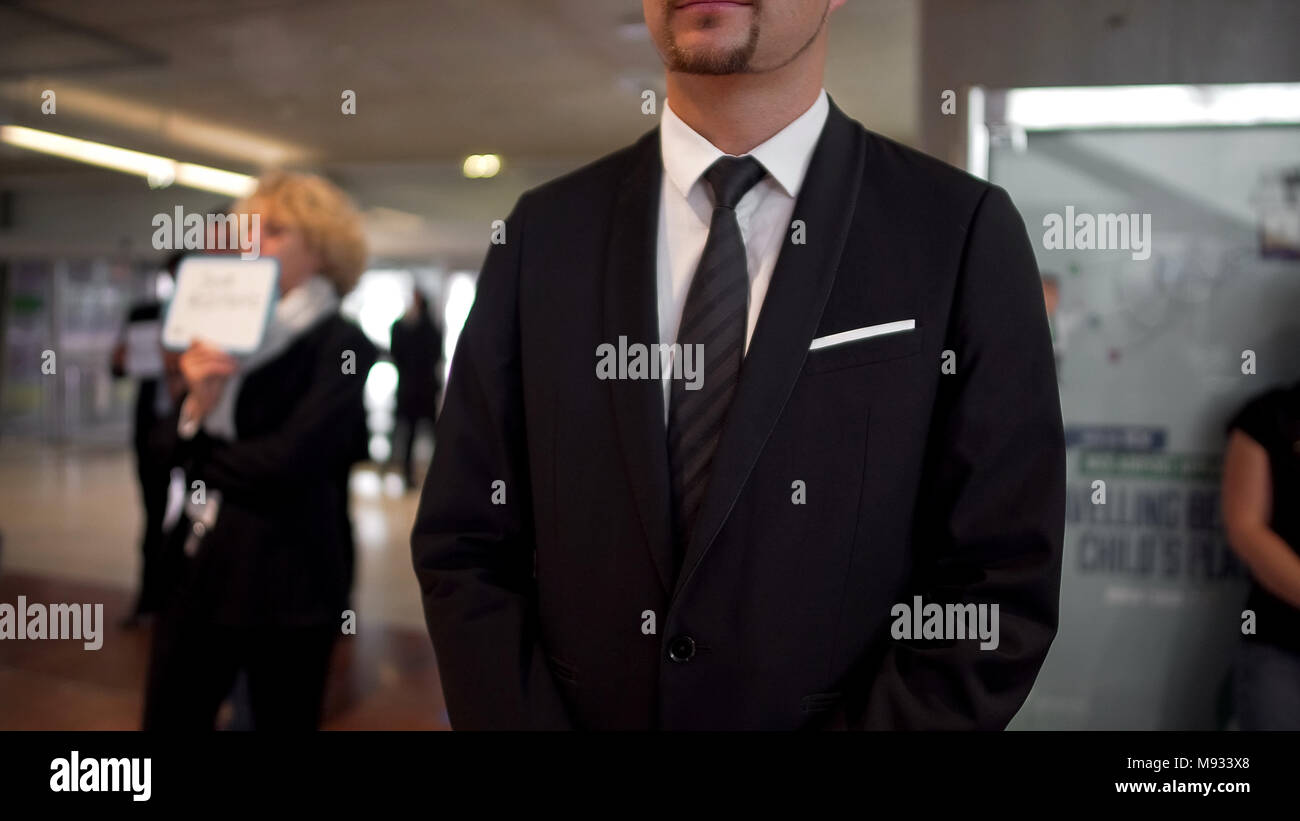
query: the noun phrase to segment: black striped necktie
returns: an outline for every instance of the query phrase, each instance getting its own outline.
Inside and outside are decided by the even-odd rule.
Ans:
[[[676,356],[683,356],[687,345],[701,345],[702,356],[693,360],[704,376],[697,390],[687,390],[688,379],[671,379],[668,436],[673,501],[675,556],[678,572],[708,485],[712,462],[739,379],[747,327],[749,281],[744,244],[734,209],[745,193],[766,175],[764,167],[752,157],[723,156],[703,174],[714,195],[714,208],[706,243],[687,295],[676,342],[681,345]]]

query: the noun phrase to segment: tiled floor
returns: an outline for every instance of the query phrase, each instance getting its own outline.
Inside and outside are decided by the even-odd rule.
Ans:
[[[6,439],[0,452],[0,602],[15,604],[20,594],[30,602],[104,602],[104,647],[90,652],[77,641],[0,641],[0,729],[133,729],[139,727],[149,636],[148,627],[128,631],[118,626],[131,605],[138,564],[138,499],[130,453],[125,450],[57,449]],[[326,698],[324,727],[328,729],[446,729],[448,725],[432,649],[423,625],[418,589],[411,569],[408,538],[417,500],[371,469],[358,469],[353,475],[353,515],[358,543],[358,568],[354,602],[357,613],[357,635],[342,637],[336,646]]]

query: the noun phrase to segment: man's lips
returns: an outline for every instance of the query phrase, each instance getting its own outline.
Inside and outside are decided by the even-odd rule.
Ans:
[[[676,5],[674,10],[678,11],[688,9],[707,11],[718,11],[733,8],[749,7],[753,3],[737,0],[685,0]]]

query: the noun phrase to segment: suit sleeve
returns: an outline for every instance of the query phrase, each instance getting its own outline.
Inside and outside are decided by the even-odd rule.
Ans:
[[[997,648],[981,649],[978,638],[949,642],[892,640],[878,669],[832,720],[832,727],[856,729],[1004,729],[1026,699],[1056,633],[1065,512],[1065,450],[1054,358],[1037,265],[1021,218],[1004,190],[992,186],[984,195],[970,226],[944,348],[956,353],[956,374],[941,374],[913,530],[914,564],[911,595],[921,595],[924,604],[991,604],[998,608]]]
[[[375,347],[357,330],[350,338],[325,347],[315,369],[310,389],[300,397],[289,416],[277,430],[254,438],[232,441],[210,436],[201,429],[189,440],[178,434],[178,421],[186,394],[177,399],[169,413],[150,428],[145,444],[160,462],[181,467],[189,474],[200,475],[211,488],[244,495],[275,494],[303,479],[317,476],[335,466],[341,458],[354,461],[355,446],[364,447],[365,443],[346,440],[352,431],[360,431],[365,419],[363,397],[366,378],[377,357]],[[343,355],[350,350],[355,356],[355,367],[344,370]]]
[[[378,356],[374,347],[357,329],[347,338],[326,344],[316,365],[311,385],[284,423],[274,432],[252,438],[230,441],[210,436],[201,430],[190,440],[175,438],[184,465],[198,466],[210,487],[244,495],[275,494],[303,479],[330,471],[344,458],[351,464],[357,443],[350,440],[364,416],[363,396],[366,379]],[[349,351],[355,357],[354,366],[344,369],[345,356]],[[174,437],[175,427],[169,425],[166,436]]]
[[[507,220],[505,243],[491,245],[477,284],[476,299],[457,342],[442,411],[437,424],[435,455],[424,485],[412,537],[412,558],[421,589],[428,629],[434,645],[449,716],[454,729],[567,729],[572,725],[546,661],[539,634],[534,567],[535,546],[523,401],[518,300],[526,194]]]

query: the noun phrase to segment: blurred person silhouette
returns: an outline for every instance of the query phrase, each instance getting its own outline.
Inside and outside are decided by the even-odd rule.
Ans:
[[[165,424],[180,395],[178,356],[163,349],[161,339],[162,304],[156,297],[135,302],[129,309],[110,357],[111,374],[118,379],[134,378],[137,384],[133,415],[132,441],[143,510],[140,582],[135,604],[122,626],[131,628],[152,617],[161,608],[169,586],[165,574],[169,563],[163,553],[167,548],[164,526],[171,472],[169,455],[149,446],[154,428]],[[172,254],[164,267],[173,278],[184,251]]]
[[[390,328],[390,354],[398,373],[395,425],[392,458],[396,459],[400,451],[405,486],[409,489],[415,486],[412,458],[414,444],[421,422],[426,420],[431,433],[435,422],[441,389],[441,371],[443,336],[438,323],[434,320],[426,298],[419,288],[414,288],[411,307]]]
[[[163,436],[174,461],[186,470],[187,504],[175,537],[182,545],[178,581],[154,634],[143,722],[146,729],[212,729],[219,707],[241,671],[245,673],[255,729],[318,727],[330,656],[349,597],[355,559],[346,492],[350,467],[364,455],[367,443],[362,387],[378,353],[361,330],[339,314],[340,299],[354,287],[364,267],[365,247],[359,216],[345,194],[319,176],[275,172],[262,178],[255,192],[234,211],[260,217],[260,253],[278,259],[280,296],[259,349],[239,359],[197,340],[179,359],[187,391]]]
[[[1252,399],[1234,415],[1227,425],[1228,440],[1222,478],[1222,507],[1228,543],[1250,571],[1252,582],[1245,608],[1255,614],[1254,632],[1244,632],[1237,654],[1233,680],[1237,718],[1241,730],[1300,730],[1300,504],[1300,380],[1288,387],[1276,387]]]

